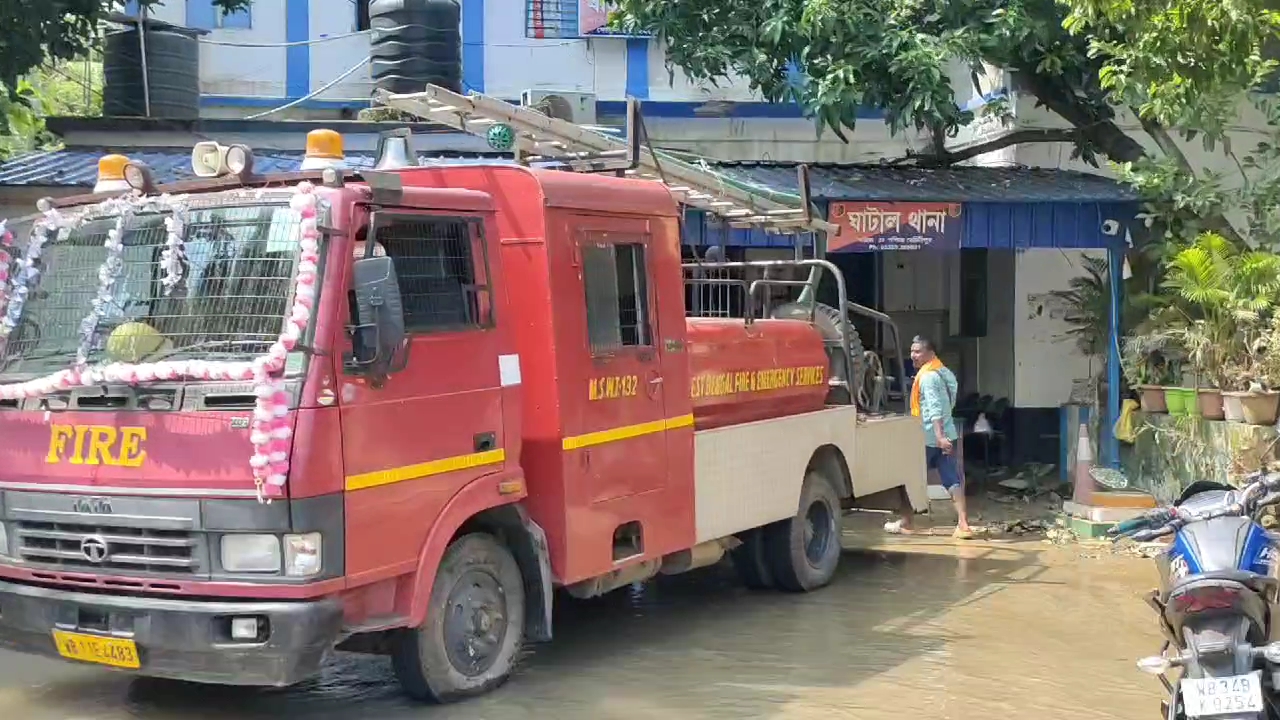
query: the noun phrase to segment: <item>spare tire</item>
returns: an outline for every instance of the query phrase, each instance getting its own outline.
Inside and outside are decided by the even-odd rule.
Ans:
[[[825,341],[835,343],[837,347],[827,347],[831,376],[845,379],[849,388],[832,387],[827,398],[828,404],[851,404],[857,396],[851,394],[860,383],[864,370],[864,349],[858,332],[852,323],[848,323],[850,347],[850,351],[853,361],[853,368],[846,368],[846,358],[838,346],[841,336],[839,329],[842,321],[840,311],[826,304],[816,303],[814,309],[814,323]],[[806,303],[793,302],[776,307],[770,315],[775,319],[810,319],[810,306]]]

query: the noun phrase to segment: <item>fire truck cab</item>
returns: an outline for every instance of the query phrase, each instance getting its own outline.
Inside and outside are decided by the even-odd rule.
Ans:
[[[581,598],[730,559],[747,585],[801,592],[826,586],[839,562],[844,507],[926,509],[922,431],[910,416],[862,414],[850,398],[851,326],[845,313],[805,298],[762,314],[744,280],[725,282],[749,292],[742,317],[689,317],[685,295],[702,269],[681,264],[680,206],[666,186],[651,181],[505,165],[447,165],[355,172],[328,166],[303,173],[314,184],[320,238],[313,310],[290,312],[285,290],[312,271],[295,257],[290,178],[218,178],[185,188],[199,203],[148,210],[146,168],[133,171],[131,206],[100,196],[62,204],[63,214],[86,213],[49,240],[0,362],[0,646],[150,675],[229,684],[288,685],[315,673],[334,648],[390,654],[398,677],[412,697],[445,702],[483,692],[506,680],[524,642],[551,640],[555,588]],[[309,319],[267,392],[215,363],[269,353],[281,318]],[[289,446],[284,484],[269,504],[254,497],[253,447],[275,438]],[[119,271],[97,294],[122,309],[69,326],[62,311],[90,303],[73,271],[102,261]],[[820,259],[754,265],[810,277],[777,282],[810,289],[834,268]],[[255,438],[265,395],[280,399],[272,438]],[[92,218],[125,211],[104,246]],[[91,365],[42,381],[42,373],[75,362],[75,343]],[[184,268],[157,275],[165,250],[182,250]],[[173,357],[199,358],[169,373]]]

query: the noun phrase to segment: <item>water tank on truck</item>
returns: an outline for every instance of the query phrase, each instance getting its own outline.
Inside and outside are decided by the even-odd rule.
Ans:
[[[140,38],[137,23],[108,31],[105,37],[103,58],[104,68],[103,114],[107,117],[147,117],[193,119],[199,117],[199,31],[148,19],[143,25],[145,31]]]
[[[830,361],[822,332],[806,319],[767,319],[746,323],[740,318],[687,318],[687,338],[695,428],[699,430],[821,410],[825,406],[831,372]]]
[[[460,5],[457,0],[373,0],[369,5],[370,26],[372,30],[371,47],[371,74],[375,88],[397,94],[422,92],[429,83],[460,93],[462,70],[461,60]]]

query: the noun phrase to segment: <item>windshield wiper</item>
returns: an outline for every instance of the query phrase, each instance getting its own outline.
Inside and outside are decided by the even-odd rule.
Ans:
[[[153,358],[149,358],[145,362],[157,362],[169,359],[184,354],[196,351],[226,346],[256,345],[263,346],[270,346],[271,342],[260,340],[211,340],[180,348],[176,348]]]

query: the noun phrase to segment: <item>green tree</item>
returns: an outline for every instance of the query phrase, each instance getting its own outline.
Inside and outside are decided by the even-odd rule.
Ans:
[[[1222,194],[1222,179],[1195,171],[1171,138],[1200,136],[1207,147],[1233,152],[1222,144],[1246,94],[1263,87],[1276,69],[1264,51],[1276,38],[1276,15],[1258,0],[949,0],[619,0],[613,22],[619,28],[653,32],[668,43],[668,61],[698,81],[718,82],[736,74],[769,101],[795,101],[812,113],[820,127],[841,134],[854,126],[858,106],[882,107],[892,132],[911,127],[932,134],[932,150],[911,160],[924,164],[950,164],[1002,146],[1029,141],[1072,141],[1083,159],[1095,164],[1101,156],[1118,164],[1125,176],[1159,204],[1152,209],[1176,236],[1212,230],[1236,242],[1244,237],[1225,217],[1231,210],[1257,206],[1249,228],[1263,227],[1280,236],[1280,202],[1267,204],[1271,196],[1236,196],[1235,208]],[[1071,125],[1070,131],[1027,130],[957,152],[948,152],[943,141],[974,120],[974,114],[958,107],[946,66],[955,60],[968,65],[976,78],[986,64],[1014,72],[1020,88]],[[1280,157],[1280,141],[1262,144],[1239,163],[1242,175],[1250,165],[1277,187],[1274,197],[1280,201],[1280,173],[1270,169]],[[1154,157],[1116,124],[1120,109],[1133,109],[1160,153]],[[1280,113],[1266,106],[1275,126]],[[998,102],[986,111],[1007,112]],[[791,66],[805,79],[796,83]]]
[[[13,29],[21,28],[23,32],[9,32],[0,44],[0,83],[6,92],[0,94],[0,135],[10,135],[10,122],[14,123],[13,130],[22,130],[38,93],[27,77],[43,65],[85,57],[99,45],[101,25],[112,12],[123,9],[124,0],[0,0],[0,25]],[[253,0],[213,0],[215,6],[227,13],[249,8]],[[141,0],[140,5],[151,8],[164,0]]]

